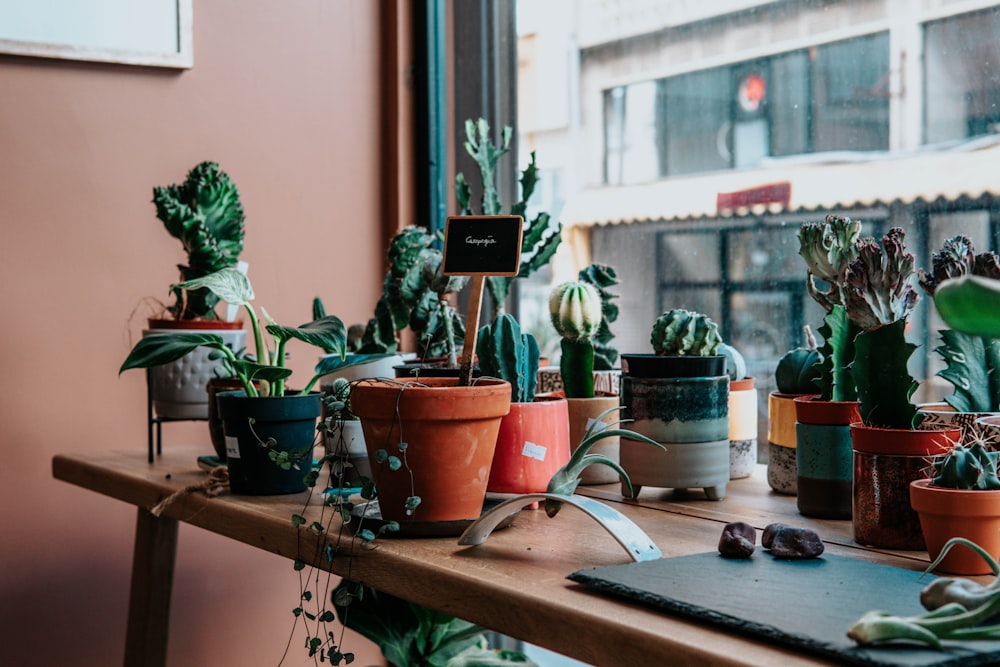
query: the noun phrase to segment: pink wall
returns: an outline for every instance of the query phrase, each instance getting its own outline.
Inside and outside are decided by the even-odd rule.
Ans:
[[[164,298],[184,257],[179,243],[164,231],[150,202],[152,186],[178,182],[200,160],[217,160],[239,186],[247,214],[246,258],[260,304],[280,322],[297,324],[309,319],[312,296],[323,295],[328,310],[349,322],[366,320],[379,294],[383,251],[380,231],[378,2],[327,0],[216,0],[194,3],[195,63],[192,70],[181,71],[0,56],[0,280],[3,284],[0,353],[6,378],[0,398],[0,663],[25,666],[66,662],[82,667],[121,664],[135,508],[50,478],[50,460],[58,452],[115,449],[145,451],[145,376],[136,370],[117,377],[117,369],[142,326],[145,297]],[[173,605],[170,665],[277,664],[288,636],[298,589],[291,562],[182,525]],[[203,423],[165,426],[165,446],[207,442]],[[315,361],[315,351],[305,346],[291,350],[300,378]],[[304,662],[295,645],[289,665]]]

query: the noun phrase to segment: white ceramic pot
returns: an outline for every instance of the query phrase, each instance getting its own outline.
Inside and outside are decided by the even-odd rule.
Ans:
[[[752,474],[757,462],[758,441],[757,436],[758,402],[757,392],[753,377],[730,382],[729,405],[730,474],[730,479],[739,479],[748,477]]]

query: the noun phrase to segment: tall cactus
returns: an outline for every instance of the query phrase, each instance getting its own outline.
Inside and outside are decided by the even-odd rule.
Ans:
[[[480,328],[476,350],[482,375],[500,378],[509,382],[512,386],[512,402],[531,402],[535,396],[539,358],[539,350],[536,340],[530,333],[522,332],[516,319],[509,314],[504,313],[497,316],[493,323]]]
[[[511,207],[510,215],[518,215],[525,219],[522,234],[521,260],[518,278],[526,277],[548,263],[554,254],[561,240],[561,223],[553,221],[547,212],[539,212],[530,222],[526,216],[528,203],[538,181],[535,152],[531,152],[529,163],[523,171],[520,179],[521,191],[520,199]],[[476,162],[479,169],[482,183],[481,210],[483,215],[502,215],[502,205],[495,186],[495,174],[496,166],[502,156],[509,152],[512,130],[508,125],[504,127],[498,144],[493,144],[490,135],[490,126],[484,118],[477,121],[467,120],[465,124],[466,136],[465,149]],[[514,277],[500,276],[487,276],[486,286],[494,312],[498,314],[505,312],[505,305]],[[474,215],[471,187],[463,174],[459,173],[456,177],[455,191],[462,215]]]
[[[711,356],[717,354],[718,347],[722,340],[716,323],[704,314],[682,309],[673,309],[662,314],[652,326],[651,341],[654,351],[658,355],[681,356]]]

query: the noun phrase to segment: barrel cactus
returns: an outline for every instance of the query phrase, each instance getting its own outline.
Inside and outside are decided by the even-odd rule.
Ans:
[[[997,462],[998,452],[988,452],[982,441],[976,441],[968,445],[956,444],[953,449],[934,463],[932,484],[939,487],[968,490],[987,490],[1000,489],[1000,479],[997,472]]]
[[[600,293],[593,285],[580,281],[569,281],[556,286],[550,294],[549,305],[553,326],[562,337],[560,367],[565,393],[568,398],[592,398],[594,394],[594,382],[593,375],[595,352],[593,338],[600,329],[602,321],[602,302]]]
[[[479,330],[476,350],[482,375],[496,377],[510,382],[512,389],[512,402],[532,402],[535,394],[539,361],[539,350],[536,340],[530,333],[522,332],[516,319],[511,314],[503,313],[496,317],[492,324],[484,326]]]
[[[652,326],[651,341],[655,354],[663,356],[712,356],[717,354],[718,348],[722,341],[717,324],[706,315],[683,309],[673,309],[662,314]]]

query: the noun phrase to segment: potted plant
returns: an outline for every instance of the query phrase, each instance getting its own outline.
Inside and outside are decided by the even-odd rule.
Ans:
[[[570,457],[568,405],[566,399],[553,396],[536,396],[539,349],[534,336],[521,330],[515,318],[507,313],[500,313],[492,323],[479,329],[476,350],[483,376],[503,379],[510,384],[510,411],[501,421],[487,489],[491,494],[518,494],[544,491],[550,478]]]
[[[298,392],[286,391],[286,382],[293,372],[286,365],[285,347],[290,340],[296,339],[321,348],[339,349],[344,356],[346,345],[346,330],[340,318],[330,316],[296,327],[287,327],[271,322],[263,328],[251,303],[255,295],[246,275],[237,269],[225,268],[214,273],[178,284],[183,290],[209,289],[227,303],[243,307],[251,323],[256,349],[256,357],[238,358],[217,333],[162,333],[145,337],[137,343],[121,366],[120,373],[133,368],[152,368],[175,360],[202,345],[217,351],[222,362],[242,384],[242,391],[219,393],[218,404],[226,438],[230,483],[233,493],[257,494],[294,493],[305,489],[304,479],[312,465],[312,451],[320,405],[320,393],[312,391],[319,378],[328,373],[333,363],[320,363],[313,378]],[[265,330],[273,338],[273,346],[268,346],[264,337]]]
[[[645,485],[683,490],[692,487],[703,488],[707,497],[714,500],[723,498],[729,478],[729,439],[728,398],[730,378],[726,371],[726,357],[717,353],[722,342],[716,323],[704,314],[675,308],[662,314],[652,326],[651,341],[655,354],[623,354],[622,359],[622,389],[621,402],[636,431],[666,446],[665,452],[626,438],[620,442],[620,460],[631,479],[636,494]]]
[[[204,276],[223,268],[236,266],[244,245],[245,217],[237,187],[217,163],[205,161],[192,168],[182,184],[153,187],[153,200],[158,218],[168,233],[182,242],[188,263],[177,265],[181,280],[169,289],[174,302],[166,307],[164,316],[150,317],[145,335],[166,331],[210,331],[222,336],[233,351],[244,347],[246,334],[241,321],[233,321],[216,313],[218,298],[208,291],[190,292],[179,286],[180,282]],[[210,350],[203,347],[173,362],[151,369],[149,380],[152,405],[157,417],[169,419],[206,419],[208,415],[208,399],[206,385],[219,369],[219,362],[209,356]]]
[[[611,423],[594,421],[603,413],[610,419],[608,409],[619,405],[618,395],[607,391],[599,392],[595,389],[595,368],[598,355],[596,338],[606,322],[601,294],[593,284],[582,281],[569,281],[556,286],[550,293],[549,307],[552,324],[561,337],[561,352],[559,368],[563,395],[567,401],[570,444],[583,442],[583,436],[592,425]],[[613,483],[618,480],[617,471],[604,467],[590,467],[582,472],[583,484]],[[597,446],[600,454],[616,461],[619,459],[619,442],[617,438],[606,438]]]
[[[959,424],[963,431],[963,442],[970,443],[984,436],[976,421],[1000,411],[1000,341],[993,337],[970,334],[952,329],[945,329],[940,332],[942,344],[935,349],[947,366],[936,374],[952,385],[953,393],[945,398],[943,403],[924,404],[918,407],[924,415],[922,427],[940,424]],[[994,252],[976,253],[972,241],[964,235],[956,235],[946,240],[941,249],[933,254],[931,272],[919,271],[919,282],[925,293],[933,298],[937,287],[942,281],[967,275],[975,275],[990,279],[1000,278],[1000,260]]]
[[[815,338],[809,326],[804,325],[804,345],[791,349],[780,358],[776,366],[774,376],[777,389],[768,395],[768,451],[767,478],[769,486],[778,493],[789,495],[797,495],[797,450],[795,397],[820,394],[815,380],[817,373],[816,367],[820,360]]]
[[[848,269],[858,256],[861,223],[847,217],[830,215],[821,223],[805,223],[799,228],[800,254],[807,266],[807,292],[827,311],[819,332],[825,342],[818,350],[819,359],[813,371],[819,394],[794,398],[796,418],[796,471],[797,507],[801,514],[819,518],[850,519],[852,514],[852,444],[850,430],[851,423],[859,421],[857,394],[852,375],[855,339],[860,329],[848,316],[845,307]]]
[[[982,441],[976,441],[967,446],[958,442],[952,450],[934,461],[930,478],[914,480],[909,488],[912,507],[918,514],[928,552],[932,560],[937,560],[944,546],[950,539],[958,537],[974,542],[991,554],[1000,553],[1000,480],[997,473],[997,452],[987,451]],[[975,553],[962,549],[952,549],[939,562],[938,569],[943,572],[964,575],[991,574],[991,566]]]
[[[730,344],[722,343],[717,350],[726,357],[726,371],[730,378],[729,395],[729,426],[730,480],[750,477],[757,463],[758,453],[758,404],[757,391],[755,387],[755,378],[747,375],[747,364],[741,352]]]
[[[911,282],[914,259],[904,246],[904,231],[893,227],[883,238],[881,244],[871,237],[858,242],[858,257],[849,266],[846,275],[846,311],[851,320],[862,329],[855,340],[853,376],[857,391],[861,421],[850,426],[854,455],[853,484],[853,525],[855,539],[860,543],[885,548],[924,549],[924,541],[917,515],[910,506],[909,487],[911,482],[922,476],[928,458],[942,453],[961,437],[960,429],[917,430],[922,416],[910,399],[917,386],[906,365],[916,346],[906,340],[905,333],[908,317],[919,297]]]

